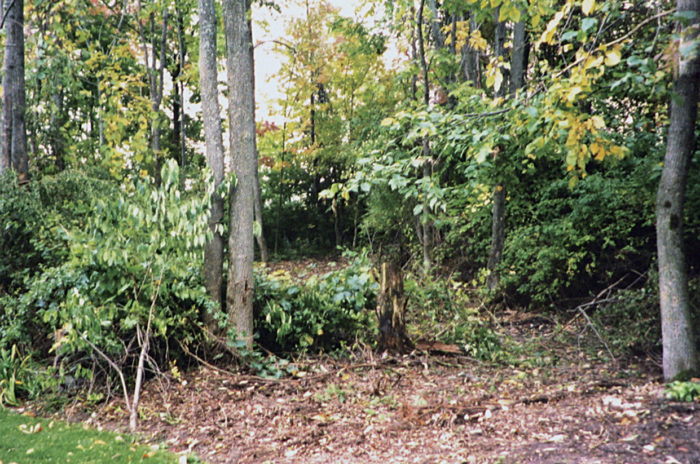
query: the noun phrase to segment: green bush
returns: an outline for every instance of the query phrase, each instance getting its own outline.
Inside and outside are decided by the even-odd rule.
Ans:
[[[136,180],[124,184],[124,190],[92,199],[88,220],[80,227],[58,228],[66,245],[65,258],[59,263],[43,266],[41,272],[28,279],[26,292],[9,307],[4,320],[4,337],[17,337],[30,316],[38,321],[40,328],[38,338],[53,341],[52,349],[63,355],[91,352],[95,347],[108,355],[127,361],[124,355],[132,341],[150,323],[154,338],[163,341],[174,339],[186,342],[197,336],[196,324],[199,319],[199,311],[210,304],[201,282],[200,271],[203,245],[206,239],[209,195],[187,198],[181,192],[179,171],[175,162],[168,162],[163,169],[161,187],[154,187],[148,181]],[[46,356],[49,346],[35,346]]]
[[[637,269],[641,272],[648,270],[655,247],[653,227],[649,220],[653,215],[653,205],[649,192],[639,191],[634,181],[619,177],[606,177],[601,174],[594,174],[583,179],[571,190],[565,180],[556,181],[547,186],[529,208],[529,218],[509,228],[503,257],[502,282],[506,294],[523,305],[536,304],[562,305],[567,299],[585,297],[596,292],[631,269]],[[525,207],[516,203],[511,208]]]
[[[378,286],[371,275],[371,265],[365,252],[349,256],[351,260],[350,266],[319,276],[312,276],[306,280],[295,280],[283,271],[268,274],[256,272],[255,322],[260,344],[276,352],[313,351],[323,350],[332,351],[358,339],[372,339],[375,312],[369,310],[375,307]]]
[[[696,401],[700,401],[700,382],[686,381],[674,381],[668,385],[665,392],[668,398],[677,401],[689,402]]]

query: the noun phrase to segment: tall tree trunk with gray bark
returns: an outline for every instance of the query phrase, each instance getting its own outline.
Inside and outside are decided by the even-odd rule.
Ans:
[[[254,197],[255,179],[257,167],[255,144],[255,112],[253,82],[253,56],[250,49],[252,47],[249,18],[250,0],[225,0],[223,4],[224,8],[224,26],[226,41],[226,54],[229,112],[230,146],[233,167],[236,177],[236,184],[230,192],[230,211],[228,249],[229,258],[226,301],[230,322],[238,337],[248,348],[252,348],[253,336],[253,309]]]
[[[14,170],[18,175],[20,183],[28,182],[28,165],[27,142],[25,119],[26,98],[24,68],[24,0],[5,0],[5,9],[2,13],[5,21],[5,46],[3,86],[2,130],[0,146],[0,173],[10,169]]]
[[[699,368],[690,311],[685,254],[683,248],[683,210],[689,164],[694,151],[694,133],[696,126],[698,99],[700,80],[700,51],[697,44],[689,55],[677,57],[677,72],[671,104],[671,117],[663,169],[657,196],[656,217],[660,303],[663,347],[663,372],[665,380],[672,380],[679,376],[697,373]],[[698,28],[700,24],[700,0],[679,0],[676,5],[679,13],[696,12],[691,23],[681,27],[679,51],[693,48],[688,45],[698,41]]]
[[[206,288],[212,300],[223,310],[223,282],[224,238],[220,230],[224,219],[224,200],[217,192],[224,178],[224,150],[220,107],[218,99],[217,54],[217,30],[215,6],[215,0],[198,0],[200,39],[199,49],[200,53],[199,62],[203,123],[206,148],[206,159],[208,167],[212,170],[215,190],[212,196],[212,205],[209,226],[212,232],[212,239],[206,244],[203,269]],[[211,331],[217,331],[216,321],[212,314],[203,314],[203,320]]]

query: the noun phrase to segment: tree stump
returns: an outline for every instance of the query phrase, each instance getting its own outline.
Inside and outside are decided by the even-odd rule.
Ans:
[[[396,353],[403,353],[409,351],[413,348],[413,344],[408,336],[405,325],[405,311],[407,300],[403,288],[403,280],[401,270],[396,264],[385,262],[381,264],[380,293],[378,297],[377,313],[379,322],[379,336],[378,347],[380,351],[386,351]]]

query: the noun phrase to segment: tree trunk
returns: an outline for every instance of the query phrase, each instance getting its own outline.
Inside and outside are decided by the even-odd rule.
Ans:
[[[28,182],[28,165],[27,142],[25,119],[26,98],[24,68],[24,0],[5,0],[6,8],[4,12],[6,36],[4,63],[2,123],[2,139],[0,145],[0,173],[8,169],[12,169],[17,172],[20,183]]]
[[[420,223],[421,230],[418,237],[422,237],[423,269],[424,274],[428,274],[432,265],[432,223],[429,218],[429,209],[427,195],[424,195],[423,201],[422,218]],[[428,67],[426,59],[424,37],[422,29],[423,23],[423,15],[425,0],[421,0],[416,18],[419,56],[423,77],[423,103],[427,109],[429,105],[429,84]],[[432,158],[429,139],[426,135],[422,142],[422,152],[423,162],[422,173],[424,180],[424,185],[430,185],[428,180],[431,176],[432,166]]]
[[[444,45],[445,40],[442,32],[438,9],[436,4],[436,0],[430,0],[430,7],[432,15],[431,26],[431,32],[436,49],[444,48],[445,44]]]
[[[493,209],[492,214],[492,229],[491,242],[487,269],[489,272],[487,279],[487,287],[492,291],[498,287],[500,280],[498,270],[501,260],[503,251],[505,236],[505,199],[506,193],[504,184],[501,180],[493,189],[492,198]],[[504,22],[497,22],[495,28],[494,49],[496,57],[505,57],[504,45],[506,28]],[[496,90],[496,96],[505,96],[506,83],[503,82],[500,88]],[[498,165],[498,150],[496,150],[494,156],[494,164]],[[497,8],[495,15],[498,17],[499,13]]]
[[[141,0],[137,0],[138,28],[142,51],[147,72],[152,115],[151,120],[151,150],[155,159],[154,176],[156,185],[160,185],[160,169],[162,164],[161,155],[161,134],[159,113],[163,96],[163,92],[167,31],[168,11],[164,7],[160,43],[158,44],[155,28],[155,20],[153,12],[149,13],[150,33],[150,46],[151,50],[150,59],[148,54],[149,41],[145,31],[142,16],[142,7]],[[158,45],[160,45],[159,59],[157,55]]]
[[[258,223],[259,233],[255,237],[260,253],[260,258],[263,263],[269,262],[269,254],[266,240],[263,231],[262,203],[260,183],[259,178],[257,140],[254,135],[255,153],[255,172],[254,197],[254,221]],[[252,92],[255,96],[255,80],[254,57],[254,53],[252,29],[252,23],[250,17],[248,19],[248,26],[249,40],[251,45],[249,48],[250,59],[252,71],[251,70],[251,77]]]
[[[657,238],[661,319],[663,348],[663,372],[665,380],[672,380],[679,376],[697,372],[699,367],[691,322],[685,256],[683,248],[683,209],[689,163],[694,150],[694,132],[697,115],[698,96],[700,81],[700,56],[696,49],[692,56],[679,56],[674,94],[671,99],[671,116],[663,169],[657,196]],[[700,15],[700,0],[677,0],[678,12],[696,12],[692,24],[682,28],[679,50],[697,40]]]
[[[409,338],[405,326],[405,310],[407,301],[403,289],[403,281],[400,267],[393,263],[384,262],[381,266],[381,272],[380,293],[378,299],[377,313],[379,322],[379,334],[378,347],[380,351],[386,351],[398,353],[409,351],[414,347]]]
[[[179,130],[174,131],[179,138],[176,145],[179,149],[180,159],[180,164],[183,169],[187,163],[186,155],[185,134],[185,123],[184,82],[181,80],[176,83],[178,106],[180,117]],[[182,80],[184,77],[184,64],[186,52],[184,41],[184,23],[180,4],[176,1],[177,27],[178,49],[178,75]]]
[[[255,135],[253,77],[253,65],[248,17],[250,6],[249,0],[242,1],[224,0],[224,25],[226,40],[228,96],[229,103],[230,146],[232,157],[232,163],[237,182],[230,194],[229,245],[229,263],[226,301],[228,314],[238,337],[243,340],[248,348],[252,348],[253,336],[253,270],[254,236],[253,232],[254,212],[254,190],[256,171]]]
[[[473,86],[476,88],[481,88],[480,64],[479,59],[479,52],[470,45],[468,39],[461,50],[461,76],[464,81],[471,81]],[[470,14],[469,27],[470,34],[478,28],[478,24],[475,19],[473,13]]]
[[[260,253],[260,258],[263,263],[269,262],[269,253],[267,243],[263,231],[262,204],[261,193],[258,170],[256,168],[254,196],[255,194],[254,214],[255,220],[259,226],[259,234],[256,235],[256,239]]]
[[[224,238],[219,229],[223,224],[224,216],[224,201],[217,192],[224,178],[224,152],[220,106],[218,101],[217,48],[216,41],[217,33],[215,0],[198,0],[199,13],[200,47],[199,67],[200,71],[200,84],[207,165],[212,170],[215,190],[212,196],[212,205],[209,225],[213,238],[206,244],[203,269],[205,284],[211,299],[223,310],[223,284]],[[212,314],[202,314],[203,320],[209,329],[216,332],[218,328]]]

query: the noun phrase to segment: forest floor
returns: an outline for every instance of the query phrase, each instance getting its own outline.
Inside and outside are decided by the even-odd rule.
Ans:
[[[383,356],[366,349],[342,361],[326,356],[295,359],[296,375],[277,380],[228,372],[205,364],[148,381],[142,395],[140,430],[146,442],[165,443],[173,452],[194,452],[206,463],[374,463],[603,464],[657,463],[662,464],[700,464],[700,404],[671,402],[665,397],[658,360],[650,358],[610,361],[582,317],[560,325],[541,316],[511,312],[503,315],[499,328],[512,344],[528,347],[507,363],[495,364],[482,362],[455,352],[454,346],[418,344],[420,348],[407,356]],[[125,431],[129,422],[122,400],[115,398],[95,409],[67,408],[63,415],[107,429]]]
[[[542,347],[542,367],[509,367],[486,364],[460,355],[439,355],[420,350],[403,357],[377,356],[369,352],[350,360],[339,361],[324,357],[299,360],[300,372],[290,379],[270,380],[202,366],[173,379],[148,382],[142,398],[140,429],[149,441],[166,443],[173,452],[195,452],[208,463],[530,463],[605,464],[630,463],[700,464],[700,403],[672,403],[664,397],[657,364],[643,359],[621,365],[598,360],[596,355],[557,341],[552,326],[534,318],[534,324],[526,320],[504,326],[514,339],[537,341]],[[121,400],[115,399],[94,411],[90,417],[73,416],[97,426],[124,432],[128,422]],[[575,334],[579,326],[566,329]]]

